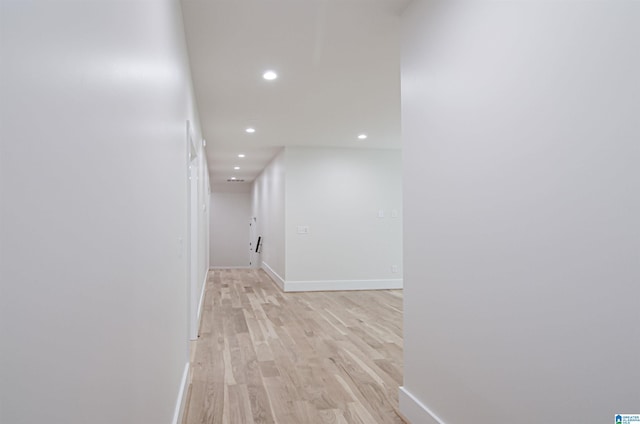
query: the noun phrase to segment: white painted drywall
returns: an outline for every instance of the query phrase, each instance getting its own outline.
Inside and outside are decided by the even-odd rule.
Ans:
[[[195,137],[200,138],[193,100],[179,3],[171,1],[141,2],[85,2],[1,1],[0,6],[0,238],[0,351],[0,423],[22,424],[41,422],[76,424],[171,423],[187,357],[186,216],[186,120],[195,122]]]
[[[254,216],[258,235],[262,237],[262,245],[261,254],[256,258],[261,267],[265,268],[275,280],[283,280],[285,276],[285,229],[284,225],[285,219],[285,177],[284,150],[274,158],[255,181],[252,186],[251,199],[252,220]]]
[[[493,2],[415,2],[405,11],[402,71],[404,197],[405,335],[404,388],[447,424],[476,423],[613,422],[614,413],[637,413],[639,405],[640,297],[640,118],[640,25],[640,2]],[[432,422],[405,406],[402,412],[414,415],[414,423]]]
[[[224,267],[229,268],[249,266],[249,224],[251,216],[251,194],[247,192],[214,192],[211,196],[211,224],[210,250],[211,258],[210,262],[212,267]]]
[[[307,148],[288,147],[278,155],[253,184],[251,203],[259,235],[263,235],[262,265],[282,288],[288,291],[398,288],[402,286],[402,208],[401,155],[398,150],[366,149]],[[300,227],[308,228],[308,234],[299,234]]]
[[[331,289],[349,288],[349,282],[380,284],[380,280],[402,280],[402,209],[401,152],[397,150],[332,148],[292,148],[285,149],[286,187],[286,279],[290,287],[308,285],[313,282],[341,282]],[[300,235],[298,227],[308,227],[308,233]],[[392,266],[397,266],[397,271],[392,273]],[[323,287],[312,283],[313,287]]]

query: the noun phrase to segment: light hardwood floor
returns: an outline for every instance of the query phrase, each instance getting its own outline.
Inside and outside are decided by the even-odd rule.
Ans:
[[[402,384],[402,292],[397,290],[377,291],[282,293],[262,270],[216,270],[210,272],[206,287],[199,338],[193,355],[191,381],[183,424],[223,423],[228,424],[276,423],[283,424],[350,423],[364,424],[405,423],[398,414],[398,386]]]

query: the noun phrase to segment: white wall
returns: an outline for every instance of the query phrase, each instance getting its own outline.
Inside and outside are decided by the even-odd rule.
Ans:
[[[252,216],[251,209],[251,192],[214,192],[211,196],[211,236],[210,240],[211,246],[210,252],[211,258],[210,262],[212,267],[249,267],[249,223]]]
[[[285,153],[286,175],[286,270],[287,290],[322,289],[376,288],[402,287],[402,209],[401,152],[397,150],[332,148],[287,148]],[[309,234],[298,234],[299,226],[309,227]]]
[[[402,73],[405,225],[405,363],[401,408],[415,423],[430,423],[424,405],[448,424],[465,423],[613,422],[614,413],[637,413],[639,405],[640,297],[640,143],[640,80],[640,2],[416,2],[405,12]]]
[[[251,200],[253,213],[257,220],[258,235],[262,235],[264,242],[261,260],[262,266],[285,291],[374,289],[402,287],[402,208],[401,153],[395,150],[367,149],[308,148],[286,147],[254,182]],[[300,235],[298,227],[307,227],[308,233]]]
[[[252,217],[256,217],[257,234],[262,237],[262,246],[261,253],[257,259],[260,264],[270,275],[274,280],[282,286],[285,278],[285,178],[284,150],[271,161],[255,181],[252,187],[251,200]]]
[[[0,245],[0,351],[0,422],[15,424],[44,422],[61,423],[128,423],[145,424],[170,423],[187,360],[186,207],[186,167],[185,120],[196,122],[195,137],[200,138],[192,95],[179,4],[169,0],[153,2],[96,2],[0,1]]]

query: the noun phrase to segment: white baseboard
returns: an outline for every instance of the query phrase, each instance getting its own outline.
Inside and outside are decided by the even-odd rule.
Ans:
[[[197,340],[200,326],[200,318],[204,297],[204,293],[208,276],[208,269],[205,273],[204,280],[201,285],[201,290],[198,298],[194,291],[190,295],[189,327],[189,336],[190,340]],[[194,299],[194,293],[196,297]],[[197,312],[194,315],[193,312]]]
[[[262,262],[262,269],[266,272],[279,288],[285,292],[327,291],[367,290],[378,290],[403,289],[403,279],[355,280],[335,280],[313,281],[286,281],[265,262]]]
[[[403,279],[383,279],[381,280],[336,280],[314,281],[285,281],[283,291],[288,292],[321,291],[334,291],[357,290],[376,290],[399,289],[403,288]]]
[[[182,378],[176,402],[172,424],[181,424],[183,419],[184,412],[187,392],[188,392],[188,379],[190,364],[187,362],[184,369]]]
[[[197,331],[199,332],[200,325],[201,319],[201,313],[205,295],[204,297],[206,286],[206,285],[208,278],[208,272],[206,272],[200,295],[198,306],[197,317]]]
[[[402,385],[399,389],[399,405],[400,411],[404,417],[408,419],[413,424],[446,424],[426,406],[421,402]]]
[[[276,272],[265,262],[262,262],[262,268],[280,288],[281,290],[285,291],[285,280]]]
[[[214,270],[233,269],[250,269],[254,267],[248,266],[212,266],[208,268],[210,269],[208,270]]]

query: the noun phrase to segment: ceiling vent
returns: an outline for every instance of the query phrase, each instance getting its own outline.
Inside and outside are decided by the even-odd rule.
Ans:
[[[225,181],[230,182],[245,182],[245,180],[243,179],[228,179]]]

